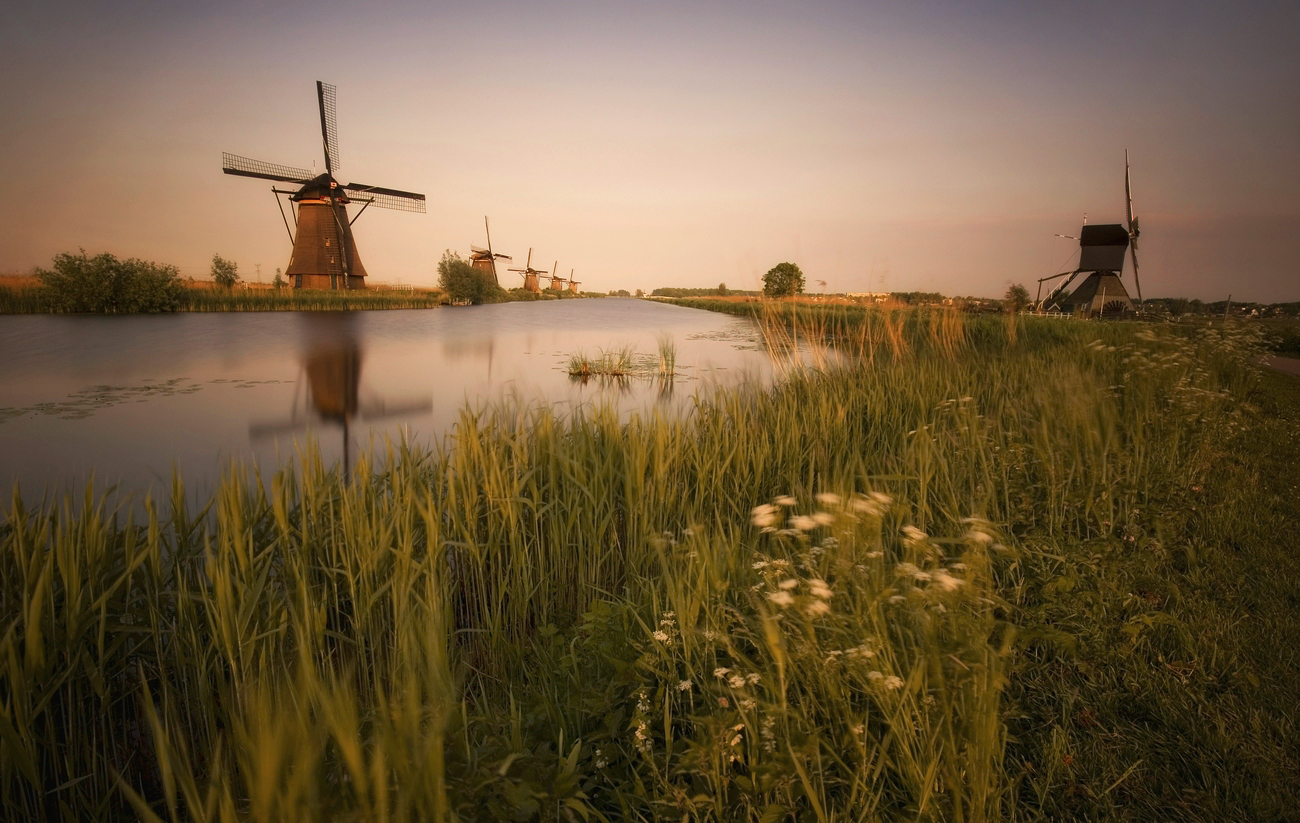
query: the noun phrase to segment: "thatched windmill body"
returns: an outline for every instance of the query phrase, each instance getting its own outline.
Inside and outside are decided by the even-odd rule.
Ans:
[[[544,270],[538,270],[531,267],[531,254],[532,250],[530,247],[525,268],[521,269],[513,268],[507,270],[520,273],[524,279],[524,284],[523,288],[527,291],[536,294],[541,294],[542,290],[540,283],[539,276],[548,276]]]
[[[1059,235],[1080,241],[1080,260],[1075,269],[1038,280],[1040,294],[1043,282],[1067,278],[1044,298],[1037,301],[1038,310],[1056,310],[1090,317],[1096,315],[1116,315],[1134,311],[1135,307],[1121,280],[1126,252],[1132,257],[1134,283],[1138,299],[1136,310],[1141,313],[1142,299],[1138,275],[1137,242],[1140,233],[1139,222],[1133,209],[1127,151],[1125,177],[1127,228],[1120,224],[1085,224],[1078,237]],[[1078,288],[1067,295],[1066,289],[1081,274],[1087,275]]]
[[[326,173],[317,175],[307,170],[259,161],[223,152],[223,171],[227,174],[251,177],[299,185],[294,191],[273,188],[293,249],[285,274],[293,288],[316,289],[363,289],[367,273],[358,255],[351,226],[371,204],[382,208],[425,213],[425,196],[421,194],[357,183],[342,184],[333,176],[339,167],[336,115],[336,88],[318,81],[317,85]],[[290,228],[280,200],[281,194],[289,197],[296,230]],[[362,203],[361,209],[349,219],[346,208],[349,203]]]
[[[490,274],[495,284],[500,285],[495,265],[495,259],[513,260],[509,255],[493,253],[490,237],[490,228],[488,224],[488,219],[485,215],[485,227],[488,245],[486,249],[471,245],[470,263],[473,269]]]

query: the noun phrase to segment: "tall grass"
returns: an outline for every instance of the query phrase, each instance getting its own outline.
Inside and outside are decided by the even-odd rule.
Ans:
[[[228,311],[318,311],[434,308],[445,300],[440,292],[320,291],[282,290],[248,291],[187,288],[183,290],[179,311],[223,312]],[[17,286],[0,286],[0,314],[57,313],[60,309],[47,291],[38,285],[25,283]]]
[[[889,313],[806,323],[771,317],[766,337],[774,350],[794,340],[830,341],[851,354],[822,369],[795,369],[772,391],[749,386],[700,398],[687,418],[648,414],[624,423],[607,407],[559,416],[549,408],[509,404],[464,412],[446,444],[431,451],[398,443],[344,481],[312,454],[267,478],[234,471],[205,512],[187,513],[181,483],[139,523],[121,520],[93,493],[26,511],[17,495],[0,536],[0,808],[19,819],[350,820],[426,819],[977,820],[1032,817],[1050,808],[1052,782],[1023,772],[1024,741],[1008,739],[1021,634],[1049,635],[1028,607],[1042,575],[1090,541],[1139,537],[1174,486],[1209,473],[1217,444],[1240,424],[1236,395],[1250,382],[1255,340],[1232,329],[1160,330],[1022,320],[1014,336],[998,321],[967,322],[961,316]]]

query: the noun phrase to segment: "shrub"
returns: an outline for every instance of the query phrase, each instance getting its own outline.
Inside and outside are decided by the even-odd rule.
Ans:
[[[184,295],[177,267],[134,259],[118,260],[114,255],[105,253],[90,258],[83,249],[76,255],[65,253],[55,256],[51,270],[38,269],[36,273],[52,306],[58,311],[69,312],[121,313],[146,313],[178,310]]]
[[[212,280],[219,286],[225,288],[233,288],[240,278],[237,272],[237,264],[225,259],[214,253],[211,269]]]
[[[486,302],[499,302],[505,298],[505,292],[493,279],[489,273],[474,268],[470,262],[462,258],[457,253],[447,250],[438,264],[439,286],[445,291],[452,302],[478,304]]]
[[[764,286],[763,291],[766,297],[786,297],[795,295],[804,291],[805,280],[802,271],[795,263],[783,262],[770,269],[763,277]]]

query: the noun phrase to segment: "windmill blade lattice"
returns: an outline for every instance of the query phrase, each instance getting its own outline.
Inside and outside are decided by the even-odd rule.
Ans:
[[[340,168],[340,163],[337,132],[337,100],[336,89],[334,85],[317,81],[319,106],[320,110],[323,142],[327,170],[331,175]]]
[[[426,197],[421,194],[361,184],[352,183],[343,187],[350,199],[354,199],[360,202],[371,200],[373,205],[377,207],[410,212],[426,213]]]
[[[266,179],[283,182],[303,183],[313,178],[313,173],[308,170],[255,160],[226,152],[222,152],[223,172],[228,174]]]

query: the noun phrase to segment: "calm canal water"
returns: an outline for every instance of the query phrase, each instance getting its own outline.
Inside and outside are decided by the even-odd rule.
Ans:
[[[587,299],[424,310],[335,313],[187,313],[158,316],[0,316],[0,491],[18,482],[26,500],[35,502],[48,492],[76,491],[93,475],[99,489],[115,483],[124,491],[165,493],[175,466],[196,495],[206,495],[233,462],[269,468],[288,461],[309,436],[318,442],[326,461],[339,461],[346,443],[351,457],[387,436],[424,444],[440,441],[464,407],[513,397],[565,407],[594,402],[615,403],[625,414],[658,406],[684,410],[697,389],[749,377],[767,381],[772,371],[749,320],[635,299]],[[634,347],[647,371],[657,369],[659,341],[672,341],[677,355],[677,378],[636,377],[619,383],[573,380],[566,371],[570,356]]]

